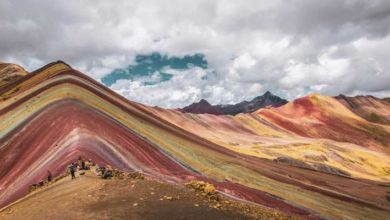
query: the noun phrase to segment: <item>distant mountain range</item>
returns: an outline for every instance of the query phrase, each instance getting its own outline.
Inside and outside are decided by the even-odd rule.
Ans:
[[[179,109],[179,111],[186,113],[204,114],[225,115],[236,115],[240,113],[249,113],[254,112],[261,108],[272,107],[278,107],[288,103],[288,101],[277,96],[268,91],[260,96],[256,97],[250,101],[243,101],[239,103],[235,104],[219,105],[212,105],[204,99],[183,108]]]

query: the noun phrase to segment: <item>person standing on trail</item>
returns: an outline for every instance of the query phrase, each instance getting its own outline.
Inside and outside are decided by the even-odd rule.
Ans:
[[[50,171],[48,171],[47,174],[47,178],[48,182],[51,182],[52,180],[52,175]]]
[[[83,160],[81,160],[81,170],[86,170],[85,161]]]
[[[71,163],[70,168],[69,166],[69,170],[71,174],[71,178],[74,179],[75,179],[75,175],[76,167],[74,163]]]

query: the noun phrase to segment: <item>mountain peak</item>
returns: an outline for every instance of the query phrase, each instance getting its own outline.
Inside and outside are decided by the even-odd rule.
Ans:
[[[28,74],[28,73],[25,69],[20,66],[16,64],[8,63],[0,63],[0,87],[2,87],[10,84],[22,78]]]
[[[266,91],[263,95],[264,96],[273,96],[273,95],[270,91]]]
[[[249,113],[254,112],[261,108],[272,107],[278,107],[287,103],[287,101],[279,97],[274,95],[269,91],[266,91],[263,95],[255,97],[250,101],[243,101],[239,103],[235,104],[226,105],[222,104],[213,106],[203,99],[198,102],[199,103],[194,103],[180,110],[183,112],[192,113],[198,113],[196,114],[205,113],[214,114],[218,115],[222,114],[231,115],[236,115],[242,113]]]
[[[57,64],[61,64],[65,65],[69,67],[71,67],[71,65],[69,65],[69,64],[62,60],[58,60],[52,63]]]
[[[201,99],[198,103],[198,104],[202,104],[211,105],[207,100],[203,99]]]
[[[192,113],[201,114],[211,114],[218,115],[222,114],[219,109],[211,105],[207,100],[203,99],[199,100],[201,101],[192,104],[179,110],[182,112]]]

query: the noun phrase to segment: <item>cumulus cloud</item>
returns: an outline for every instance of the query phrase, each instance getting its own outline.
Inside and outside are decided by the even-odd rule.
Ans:
[[[115,69],[125,67],[135,62],[135,57],[139,54],[149,54],[155,52],[170,56],[181,56],[197,54],[203,54],[208,63],[208,69],[190,68],[174,75],[171,80],[151,85],[144,85],[141,78],[137,80],[121,80],[112,85],[113,89],[131,99],[147,104],[168,107],[179,107],[204,98],[215,104],[220,103],[231,103],[251,98],[268,90],[289,99],[293,99],[311,92],[316,92],[331,95],[342,93],[349,95],[370,94],[381,96],[390,96],[390,65],[387,60],[390,55],[390,5],[387,0],[336,0],[320,1],[298,0],[284,1],[280,0],[272,1],[249,0],[242,2],[226,0],[207,1],[203,0],[192,1],[178,0],[167,1],[137,0],[132,1],[76,0],[63,1],[55,0],[1,0],[0,5],[0,60],[18,63],[32,70],[50,61],[61,59],[99,80]],[[203,81],[201,75],[210,75],[214,75]]]
[[[181,106],[195,101],[201,98],[203,89],[208,83],[201,79],[207,75],[207,71],[198,67],[194,67],[186,70],[179,71],[171,69],[166,69],[165,72],[170,72],[173,76],[171,80],[162,82],[158,84],[149,85],[145,86],[144,84],[145,80],[140,80],[134,81],[132,80],[120,79],[110,87],[120,94],[132,100],[144,103],[150,105],[154,105],[157,103],[163,103],[167,100],[171,100],[163,106],[172,108],[177,106]]]

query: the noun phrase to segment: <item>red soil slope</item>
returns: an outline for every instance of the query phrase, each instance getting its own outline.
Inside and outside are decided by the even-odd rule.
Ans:
[[[348,142],[375,149],[384,150],[384,147],[390,147],[390,133],[388,128],[368,121],[360,117],[352,112],[338,101],[331,97],[316,95],[310,95],[296,100],[281,107],[273,109],[262,109],[256,114],[288,131],[304,137],[317,138],[325,138],[337,141]]]

